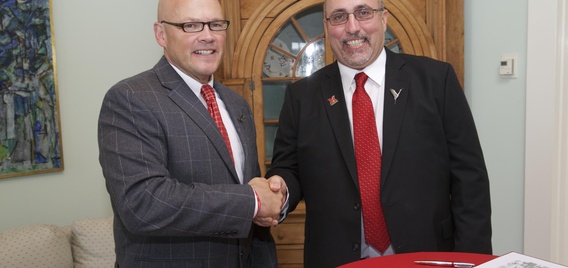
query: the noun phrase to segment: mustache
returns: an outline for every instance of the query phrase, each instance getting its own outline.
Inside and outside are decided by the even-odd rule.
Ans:
[[[359,34],[349,34],[341,39],[342,42],[346,42],[358,39],[363,39],[367,40],[367,35]]]

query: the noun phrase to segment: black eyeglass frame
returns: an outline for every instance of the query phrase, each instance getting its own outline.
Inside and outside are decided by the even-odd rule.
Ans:
[[[364,21],[369,20],[373,18],[376,12],[381,12],[385,10],[385,8],[379,8],[375,9],[369,8],[360,8],[362,9],[358,9],[351,13],[345,12],[336,12],[329,15],[331,16],[326,17],[325,20],[329,22],[332,26],[337,26],[345,24],[349,19],[349,14],[353,14],[356,20],[359,21]],[[330,17],[337,14],[347,14],[346,18],[347,18],[344,22],[335,24],[331,21]],[[371,15],[369,18],[359,19],[357,13],[358,15],[360,11],[372,11]]]
[[[218,20],[206,22],[190,22],[174,23],[163,20],[159,23],[164,23],[181,28],[184,32],[188,33],[192,33],[201,32],[204,30],[206,24],[210,30],[213,31],[226,31],[230,25],[230,21],[228,20]],[[201,29],[197,31],[186,31],[185,27],[183,26],[187,24],[201,24]],[[211,23],[220,23],[218,22],[226,23],[226,27],[223,29],[215,30],[211,28]]]

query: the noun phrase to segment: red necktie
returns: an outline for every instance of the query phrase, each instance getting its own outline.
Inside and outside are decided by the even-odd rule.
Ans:
[[[377,131],[373,106],[371,100],[365,90],[364,86],[368,76],[362,72],[355,75],[356,87],[352,101],[354,140],[357,171],[361,196],[365,237],[366,242],[374,248],[382,253],[387,249],[390,243],[390,238],[386,226],[380,200],[380,187],[382,156]]]
[[[234,162],[232,150],[228,133],[223,123],[213,88],[209,85],[203,85],[201,89],[201,94],[204,98],[207,104],[207,107],[209,112],[216,124],[224,140],[232,159]]]

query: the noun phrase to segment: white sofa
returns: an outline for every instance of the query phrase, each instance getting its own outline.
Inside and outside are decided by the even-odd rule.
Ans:
[[[0,267],[4,268],[21,267],[53,267],[57,268],[76,267],[114,267],[115,258],[112,225],[112,217],[88,219],[78,220],[67,226],[62,226],[43,224],[25,226],[12,229],[0,233]]]

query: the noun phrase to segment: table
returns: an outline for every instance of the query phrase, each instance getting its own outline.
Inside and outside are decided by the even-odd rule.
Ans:
[[[370,267],[385,268],[434,268],[437,266],[430,266],[415,264],[414,261],[419,260],[439,260],[444,261],[467,262],[478,265],[498,257],[498,256],[482,254],[455,252],[419,252],[415,253],[396,254],[388,256],[366,259],[339,266],[339,268],[366,268]]]

